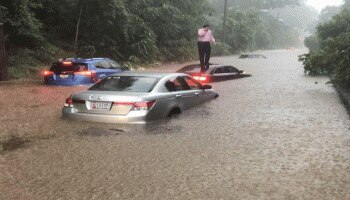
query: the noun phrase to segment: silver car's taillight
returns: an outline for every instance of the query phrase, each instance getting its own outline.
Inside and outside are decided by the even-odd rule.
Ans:
[[[136,102],[133,107],[133,110],[136,111],[147,110],[151,109],[156,102],[157,101],[147,101],[145,102]]]
[[[156,102],[157,101],[146,101],[142,102],[115,102],[112,104],[117,105],[132,106],[132,110],[135,111],[137,111],[148,110],[152,108]]]
[[[74,99],[73,101],[72,97],[68,97],[70,98],[67,98],[65,103],[64,106],[69,107],[74,107],[73,103],[78,103],[85,104],[85,100],[76,100]]]
[[[67,107],[73,107],[73,100],[71,96],[70,97],[66,99],[64,106]]]

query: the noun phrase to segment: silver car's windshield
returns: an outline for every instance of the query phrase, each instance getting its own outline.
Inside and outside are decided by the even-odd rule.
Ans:
[[[130,76],[111,76],[113,77],[108,77],[104,79],[100,82],[91,87],[89,90],[100,91],[113,91],[134,92],[151,92],[159,80],[158,78],[152,77]]]

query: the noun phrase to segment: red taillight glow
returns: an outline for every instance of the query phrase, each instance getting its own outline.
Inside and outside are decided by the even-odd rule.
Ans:
[[[133,107],[132,110],[137,111],[143,110],[147,110],[151,109],[156,102],[157,101],[147,101],[143,102],[116,102],[112,103],[115,105],[124,106],[131,106]]]
[[[85,100],[80,100],[72,99],[72,97],[70,97],[66,99],[64,106],[69,107],[74,107],[73,104],[73,103],[78,104],[85,104]]]
[[[54,72],[47,70],[45,70],[41,72],[41,75],[44,76],[49,76],[54,75]]]
[[[134,105],[134,110],[148,110],[152,108],[156,101],[149,101],[147,102],[136,102]]]
[[[81,72],[76,72],[73,74],[78,75],[89,76],[93,76],[94,74],[94,72],[90,71],[79,71]]]
[[[207,79],[207,77],[203,76],[201,76],[201,78],[200,76],[198,80],[201,81],[206,81]]]
[[[73,105],[73,99],[70,97],[66,99],[64,106],[66,106],[69,107],[67,106],[72,107]]]
[[[205,76],[193,76],[193,79],[200,81],[207,81],[207,77]]]
[[[66,61],[61,63],[63,64],[61,65],[66,66],[72,66],[73,63],[68,61]]]

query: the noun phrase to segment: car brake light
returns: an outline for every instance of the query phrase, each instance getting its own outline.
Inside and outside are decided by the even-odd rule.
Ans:
[[[44,76],[49,76],[54,75],[54,72],[47,70],[45,70],[41,72],[41,75]]]
[[[145,102],[136,102],[134,105],[133,111],[134,110],[148,110],[152,108],[156,101],[149,101]]]
[[[61,63],[63,64],[61,65],[66,66],[72,66],[73,63],[71,62],[66,61]]]
[[[76,103],[85,104],[85,100],[76,100],[71,98],[73,97],[70,97],[66,99],[64,106],[69,107],[67,106],[72,107],[73,107],[73,103]]]
[[[200,76],[198,80],[201,81],[206,81],[207,79],[207,77],[205,76],[201,76],[201,78]]]
[[[64,106],[67,107],[73,107],[73,101],[72,97],[70,97],[66,99]]]
[[[94,74],[94,72],[90,71],[79,71],[81,72],[76,72],[73,74],[78,75],[89,76],[93,76]]]
[[[200,81],[206,81],[207,80],[207,76],[193,76],[193,79]]]

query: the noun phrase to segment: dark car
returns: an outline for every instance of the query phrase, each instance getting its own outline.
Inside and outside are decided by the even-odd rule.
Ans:
[[[53,63],[49,70],[42,71],[42,75],[44,78],[45,84],[52,85],[59,85],[68,86],[77,85],[92,84],[108,76],[113,74],[122,72],[126,70],[125,68],[121,67],[121,65],[115,61],[108,58],[91,58],[87,59],[75,58],[65,58]]]
[[[208,69],[204,72],[201,71],[201,68],[199,64],[192,64],[194,65],[189,65],[182,68],[177,71],[177,72],[189,74],[190,75],[195,79],[203,83],[213,82],[226,80],[239,78],[248,77],[252,75],[247,74],[242,70],[238,70],[238,69],[234,67],[229,65],[211,64],[210,64]]]
[[[263,59],[267,58],[266,56],[259,54],[243,54],[238,58],[243,59]]]

